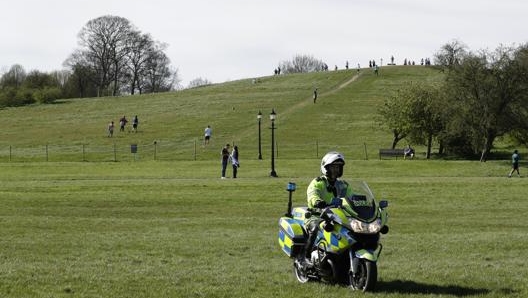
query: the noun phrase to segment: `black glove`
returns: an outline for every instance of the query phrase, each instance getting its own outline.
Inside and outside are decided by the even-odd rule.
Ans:
[[[342,205],[342,200],[339,198],[333,198],[331,204],[329,205],[332,205],[336,207],[341,207]]]
[[[324,208],[328,205],[327,204],[326,202],[322,200],[319,200],[315,202],[314,207],[317,208]]]

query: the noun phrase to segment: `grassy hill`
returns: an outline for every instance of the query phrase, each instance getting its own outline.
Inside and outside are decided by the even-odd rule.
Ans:
[[[236,143],[239,147],[242,158],[258,158],[258,145],[257,112],[262,111],[262,150],[264,156],[269,156],[271,138],[269,114],[273,108],[277,112],[276,128],[276,139],[279,153],[277,158],[297,158],[316,157],[331,148],[336,148],[345,152],[350,158],[359,159],[376,156],[378,148],[391,146],[391,136],[387,130],[380,129],[373,119],[378,105],[405,81],[438,80],[442,74],[431,68],[420,66],[394,66],[382,68],[379,76],[375,76],[371,69],[362,69],[359,75],[356,70],[347,70],[275,76],[235,81],[176,92],[144,95],[66,100],[50,105],[38,105],[0,110],[0,118],[4,120],[3,136],[0,140],[0,160],[6,160],[11,153],[12,159],[42,159],[45,145],[52,160],[79,160],[81,150],[86,151],[86,159],[95,161],[112,159],[115,150],[119,160],[130,159],[129,144],[138,144],[140,153],[145,158],[152,158],[156,149],[156,159],[195,159],[203,160],[218,157],[218,152],[224,143]],[[123,114],[130,120],[137,114],[140,121],[138,134],[120,132],[117,128],[113,138],[107,138],[106,125],[113,120],[117,124]],[[209,124],[213,129],[212,144],[207,149],[201,146],[203,130]],[[312,100],[312,90],[318,87],[319,95],[316,105]]]

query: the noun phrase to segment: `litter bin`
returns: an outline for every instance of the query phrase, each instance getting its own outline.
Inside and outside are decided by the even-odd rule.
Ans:
[[[131,153],[135,153],[133,154],[137,153],[137,144],[131,144]]]

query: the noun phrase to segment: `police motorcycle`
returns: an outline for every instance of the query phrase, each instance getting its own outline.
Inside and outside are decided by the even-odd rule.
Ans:
[[[376,204],[375,197],[365,181],[352,181],[350,185],[355,193],[351,198],[341,198],[341,206],[330,206],[320,209],[310,209],[306,207],[296,207],[292,209],[292,194],[296,189],[295,183],[289,182],[287,188],[289,196],[287,213],[279,219],[279,227],[278,240],[283,252],[293,260],[294,273],[299,283],[305,283],[312,280],[346,285],[353,290],[365,291],[373,291],[377,282],[377,262],[382,250],[382,245],[380,241],[380,234],[386,234],[389,229],[387,225],[388,215],[387,211],[388,203],[385,199]],[[308,238],[308,234],[305,228],[305,221],[313,215],[319,215],[321,219],[315,243],[306,251],[305,247]]]

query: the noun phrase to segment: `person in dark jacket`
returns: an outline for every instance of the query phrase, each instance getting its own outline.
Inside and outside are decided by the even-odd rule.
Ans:
[[[239,162],[239,157],[238,146],[235,145],[232,150],[230,158],[231,158],[232,165],[233,171],[233,178],[237,178],[237,172],[240,165]]]

